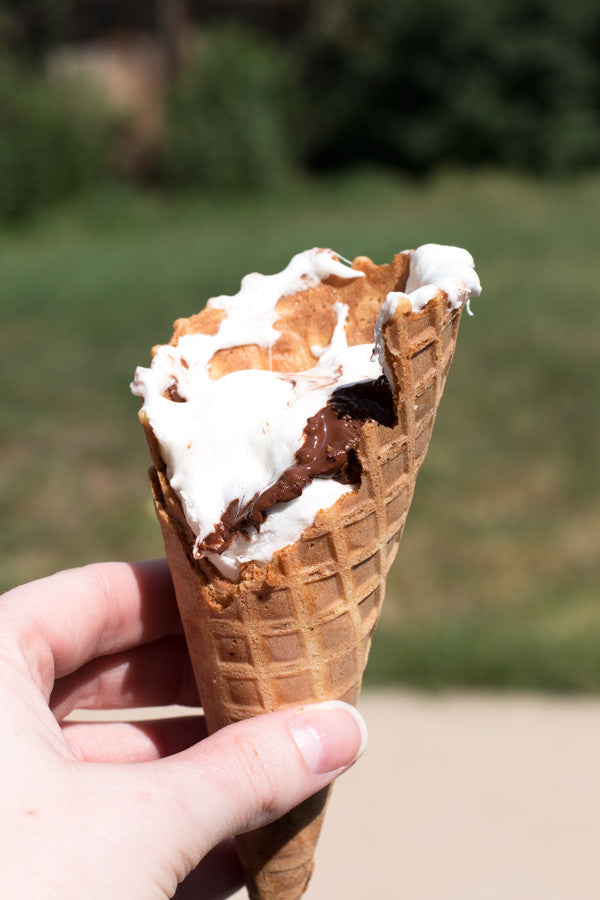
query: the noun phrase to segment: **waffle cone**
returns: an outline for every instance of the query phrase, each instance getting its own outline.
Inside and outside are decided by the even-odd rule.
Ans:
[[[245,565],[236,583],[224,578],[209,562],[192,557],[194,538],[179,501],[170,486],[157,442],[141,412],[155,466],[150,471],[153,494],[209,732],[239,720],[292,705],[336,699],[356,704],[372,638],[384,597],[386,574],[395,556],[413,494],[416,477],[427,450],[436,412],[454,351],[461,310],[449,308],[446,295],[440,290],[421,312],[413,312],[408,301],[402,301],[383,329],[386,361],[393,375],[397,424],[390,428],[369,421],[363,426],[357,455],[363,468],[360,486],[320,513],[295,543],[278,552],[267,566]],[[295,346],[294,322],[278,321],[283,343],[288,348],[269,362],[274,367],[305,368],[313,364],[307,346],[328,341],[332,328],[332,302],[340,299],[351,307],[347,327],[349,343],[372,341],[375,317],[388,291],[405,288],[409,254],[399,254],[391,265],[378,267],[365,258],[353,261],[368,277],[339,285],[335,279],[281,302],[293,320],[298,303],[302,302],[302,320],[318,333],[304,336]],[[304,894],[313,866],[313,856],[330,790],[325,789],[273,824],[236,838],[252,900],[293,900]],[[221,370],[265,364],[258,347],[222,351]],[[175,335],[213,326],[199,316],[176,324]],[[251,353],[252,359],[231,359],[236,352]]]

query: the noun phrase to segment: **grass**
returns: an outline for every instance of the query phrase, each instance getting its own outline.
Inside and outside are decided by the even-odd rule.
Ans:
[[[128,386],[135,365],[148,363],[150,345],[169,339],[172,319],[197,311],[209,295],[235,292],[243,273],[276,271],[298,250],[315,245],[332,246],[348,257],[364,253],[382,263],[396,250],[430,241],[467,246],[475,256],[484,289],[472,319],[463,318],[458,350],[398,557],[389,579],[388,594],[368,671],[371,681],[401,681],[425,685],[476,684],[591,690],[600,688],[600,606],[597,602],[600,567],[600,475],[596,460],[600,441],[596,364],[600,353],[600,307],[596,298],[599,274],[600,175],[551,184],[494,174],[446,174],[419,184],[368,173],[294,185],[273,196],[166,199],[148,194],[105,193],[45,215],[29,226],[1,235],[2,322],[0,364],[2,387],[0,498],[4,526],[0,533],[0,587],[5,588],[62,567],[110,557],[142,558],[163,552],[146,482],[147,453]]]

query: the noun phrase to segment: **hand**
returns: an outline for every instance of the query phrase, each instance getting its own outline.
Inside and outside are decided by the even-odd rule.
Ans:
[[[273,821],[336,777],[353,763],[364,747],[366,733],[360,716],[345,704],[316,705],[273,713],[233,725],[207,737],[201,716],[147,723],[72,723],[63,721],[73,708],[110,709],[169,704],[199,704],[166,564],[162,561],[137,565],[110,562],[67,571],[16,589],[0,597],[0,867],[3,893],[6,897],[135,900],[172,897],[225,898],[242,885],[241,874],[230,836]]]

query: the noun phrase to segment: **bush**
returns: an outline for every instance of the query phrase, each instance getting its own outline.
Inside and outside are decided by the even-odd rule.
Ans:
[[[202,45],[188,62],[186,70],[169,97],[164,158],[164,169],[167,182],[176,185],[193,185],[218,189],[262,189],[276,186],[292,171],[297,154],[292,137],[294,111],[297,105],[289,60],[281,49],[251,32],[232,27],[207,32]]]
[[[465,0],[403,0],[334,0],[316,5],[296,49],[304,83],[313,101],[307,156],[313,165],[324,167],[378,161],[418,173],[442,164],[479,164],[509,166],[541,173],[561,173],[600,162],[600,65],[596,51],[600,34],[600,6],[593,0]]]
[[[42,207],[77,193],[105,178],[109,168],[109,124],[107,118],[99,112],[97,104],[77,104],[70,107],[66,96],[40,78],[4,60],[0,62],[0,220],[13,220],[26,217]]]

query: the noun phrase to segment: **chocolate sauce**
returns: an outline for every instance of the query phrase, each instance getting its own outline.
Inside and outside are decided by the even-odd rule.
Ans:
[[[360,482],[361,468],[356,452],[363,423],[370,420],[389,427],[396,422],[392,393],[386,378],[382,376],[377,379],[344,386],[333,392],[326,406],[308,419],[304,432],[304,441],[296,454],[296,463],[285,470],[277,481],[264,491],[257,493],[244,505],[237,499],[231,502],[213,531],[198,545],[201,550],[221,553],[229,547],[235,534],[251,526],[259,529],[269,511],[276,503],[289,501],[298,497],[314,477],[332,478],[344,484],[356,484]]]
[[[329,402],[338,415],[357,419],[363,422],[367,420],[373,420],[382,425],[389,427],[395,426],[396,420],[392,391],[386,377],[382,375],[377,379],[358,382],[354,384],[340,387],[333,392]]]
[[[168,398],[174,402],[186,402],[186,398],[182,396],[179,392],[179,384],[177,378],[173,377],[166,391]]]

